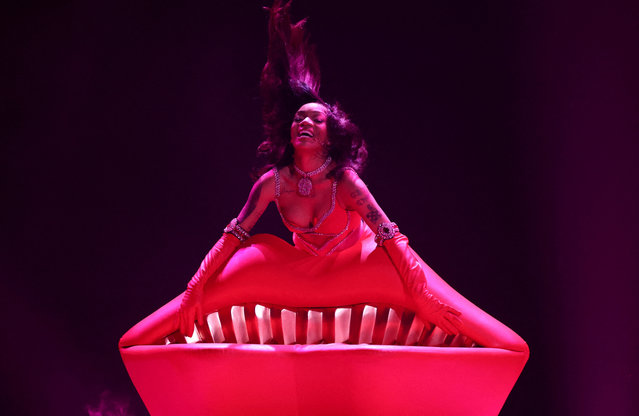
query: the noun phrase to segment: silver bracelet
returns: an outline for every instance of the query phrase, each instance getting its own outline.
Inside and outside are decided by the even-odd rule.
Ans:
[[[224,228],[224,232],[232,234],[242,242],[246,241],[250,236],[248,232],[241,227],[238,222],[237,218],[235,218]]]
[[[398,233],[399,233],[399,229],[396,223],[392,222],[386,222],[384,223],[380,223],[378,226],[377,232],[375,236],[375,241],[379,246],[383,246],[384,241],[391,239]]]

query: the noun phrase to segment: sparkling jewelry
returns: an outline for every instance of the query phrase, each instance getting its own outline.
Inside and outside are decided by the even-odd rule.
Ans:
[[[323,164],[318,168],[310,172],[305,172],[300,169],[294,164],[292,165],[296,171],[301,177],[298,183],[298,194],[305,197],[310,196],[312,189],[312,182],[310,177],[318,174],[325,170],[332,160],[330,155]]]
[[[237,218],[235,218],[224,228],[224,232],[232,234],[242,242],[246,241],[250,236],[248,232],[241,227],[238,222]]]
[[[384,241],[393,238],[399,231],[397,224],[393,222],[386,222],[384,223],[380,223],[378,226],[377,232],[375,237],[375,241],[379,246],[383,246]]]

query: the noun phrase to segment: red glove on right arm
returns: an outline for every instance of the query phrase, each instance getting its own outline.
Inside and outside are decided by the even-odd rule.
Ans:
[[[441,302],[427,290],[427,279],[421,265],[410,248],[408,238],[400,233],[395,223],[381,223],[375,240],[383,247],[398,271],[405,285],[416,304],[418,317],[424,321],[433,323],[449,334],[458,334],[462,326],[462,322],[459,317],[461,313],[449,306]]]
[[[225,233],[216,243],[203,260],[198,270],[189,282],[178,312],[179,331],[186,336],[192,336],[194,329],[194,323],[196,320],[201,324],[205,324],[202,306],[202,302],[204,287],[208,280],[220,266],[223,263],[233,254],[239,245],[248,235],[237,225],[237,220],[234,220],[229,227],[225,228]]]

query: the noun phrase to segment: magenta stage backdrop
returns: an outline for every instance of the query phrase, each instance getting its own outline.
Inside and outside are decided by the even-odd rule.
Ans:
[[[363,176],[383,208],[411,239],[413,246],[436,271],[462,294],[520,334],[529,344],[532,357],[503,409],[503,415],[580,414],[637,414],[639,309],[636,300],[639,271],[639,110],[638,7],[635,2],[530,1],[465,2],[411,1],[377,5],[368,1],[298,1],[292,11],[297,17],[310,16],[310,31],[320,51],[324,97],[339,101],[361,127],[371,148],[370,166]],[[251,184],[248,174],[261,136],[258,79],[266,54],[266,18],[261,1],[175,3],[112,0],[107,2],[21,2],[2,9],[2,130],[0,143],[2,198],[2,355],[2,414],[79,415],[127,406],[127,414],[146,414],[120,360],[116,341],[129,327],[182,291],[205,253],[242,206]],[[269,211],[256,230],[286,236],[275,211]]]

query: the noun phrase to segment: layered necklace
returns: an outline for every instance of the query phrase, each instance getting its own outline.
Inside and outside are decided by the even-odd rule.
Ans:
[[[328,156],[325,162],[318,168],[314,170],[309,172],[305,172],[300,169],[294,164],[293,165],[295,170],[301,177],[298,182],[298,195],[306,197],[310,196],[312,189],[312,182],[310,177],[318,174],[325,170],[331,162],[332,160],[330,156]]]

